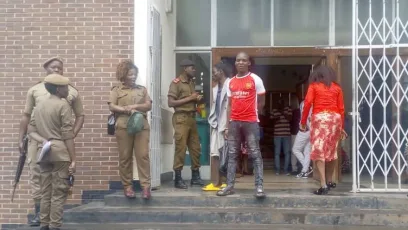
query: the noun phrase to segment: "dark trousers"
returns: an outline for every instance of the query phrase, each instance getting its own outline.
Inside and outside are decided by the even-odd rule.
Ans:
[[[229,157],[228,162],[227,185],[229,187],[234,187],[235,182],[235,178],[237,163],[237,158],[241,151],[241,143],[246,142],[248,149],[248,154],[252,159],[255,172],[255,186],[263,185],[263,162],[259,144],[260,136],[260,129],[258,124],[259,123],[255,122],[231,121],[229,126],[228,137],[229,151],[228,155]]]

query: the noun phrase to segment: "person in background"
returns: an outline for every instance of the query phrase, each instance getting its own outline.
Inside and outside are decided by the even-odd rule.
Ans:
[[[290,122],[292,119],[292,111],[289,106],[285,106],[283,99],[279,99],[277,108],[272,111],[271,117],[274,121],[274,133],[275,159],[275,163],[276,175],[280,175],[280,154],[282,147],[284,154],[284,173],[289,176],[290,175],[289,171],[291,142],[291,137]]]
[[[151,110],[152,106],[152,102],[145,86],[137,85],[136,82],[138,75],[138,69],[131,60],[123,60],[117,65],[116,76],[117,80],[122,83],[118,86],[114,86],[110,92],[110,97],[108,102],[109,110],[115,114],[116,120],[115,134],[118,146],[119,154],[119,172],[124,191],[124,195],[128,198],[135,198],[135,193],[133,189],[133,154],[135,155],[140,183],[142,188],[142,199],[150,199],[151,195],[151,183],[150,164],[149,151],[150,127],[147,118],[147,112]],[[127,134],[127,125],[129,118],[134,112],[139,112],[143,114],[143,129],[134,135]]]
[[[310,136],[310,129],[311,109],[307,118],[306,129],[304,132],[298,132],[295,138],[294,144],[292,148],[292,152],[299,161],[301,163],[302,167],[301,172],[295,177],[302,178],[308,178],[308,177],[313,171],[312,167],[310,165],[310,153],[311,149]],[[301,115],[304,107],[304,101],[302,101],[300,105],[300,113]],[[300,121],[299,121],[298,126],[299,128],[299,125]]]
[[[218,83],[213,87],[212,100],[212,105],[210,114],[208,119],[211,127],[211,150],[210,154],[211,158],[211,183],[203,187],[203,191],[217,191],[226,186],[226,184],[222,184],[221,180],[220,169],[220,153],[224,150],[224,146],[226,143],[225,139],[228,137],[225,134],[226,130],[228,130],[228,120],[227,115],[228,103],[227,88],[223,86],[228,85],[231,75],[231,71],[227,65],[223,63],[219,63],[214,66],[212,76],[212,81]]]
[[[74,175],[76,168],[76,159],[74,139],[75,137],[73,126],[71,122],[72,118],[72,110],[70,105],[62,98],[67,98],[69,94],[69,79],[57,74],[50,74],[44,80],[44,86],[51,95],[39,103],[35,110],[28,129],[29,137],[42,145],[49,141],[52,143],[50,149],[38,163],[40,168],[41,178],[41,185],[42,191],[40,213],[41,230],[59,230],[62,225],[64,205],[66,201],[70,187],[68,179],[70,175]]]
[[[300,116],[301,113],[299,108],[299,104],[298,97],[296,96],[292,96],[291,98],[292,114],[292,118],[290,123],[291,141],[291,148],[293,148],[296,137],[297,134],[299,130]],[[299,163],[293,151],[291,151],[291,163],[292,175],[297,175],[299,172],[298,163]]]
[[[261,78],[248,70],[251,64],[249,55],[241,51],[236,57],[235,65],[238,73],[229,81],[227,94],[230,99],[228,108],[229,128],[227,133],[228,137],[229,154],[227,180],[227,186],[216,193],[217,196],[226,196],[234,193],[234,188],[238,154],[240,153],[242,143],[246,141],[248,148],[248,153],[253,160],[253,164],[255,172],[255,196],[259,198],[265,197],[263,186],[263,162],[260,147],[260,132],[258,115],[258,111],[262,111],[265,104],[265,89]]]
[[[340,85],[335,82],[336,75],[333,69],[327,66],[320,66],[312,72],[309,78],[309,85],[306,97],[304,101],[304,108],[302,112],[300,127],[300,132],[305,132],[307,127],[307,121],[312,105],[313,107],[310,128],[311,131],[310,136],[312,148],[311,153],[311,160],[315,161],[316,166],[319,174],[321,187],[313,193],[317,195],[323,195],[328,193],[329,189],[337,187],[332,181],[335,164],[335,160],[338,158],[337,153],[337,147],[340,140],[347,136],[344,130],[344,108],[343,93]]]
[[[29,222],[29,226],[40,226],[40,221],[39,214],[40,210],[41,194],[40,167],[37,163],[37,153],[41,145],[31,138],[30,137],[27,152],[27,160],[30,179],[31,193],[35,208],[35,215]],[[36,106],[41,102],[49,98],[50,94],[46,89],[44,81],[40,81],[29,89],[27,93],[23,117],[20,123],[19,136],[19,150],[22,151],[23,139],[26,134],[30,119],[34,119],[32,115],[34,112]],[[74,131],[74,136],[76,137],[82,128],[84,121],[84,111],[81,98],[77,89],[70,84],[68,85],[69,91],[69,95],[62,99],[67,101],[75,115]],[[56,74],[63,75],[63,60],[57,57],[54,57],[47,60],[43,65],[47,76],[51,74]]]
[[[192,175],[190,183],[191,186],[196,185],[201,186],[205,185],[200,176],[200,161],[201,149],[197,124],[195,119],[197,103],[202,100],[203,96],[195,92],[195,84],[193,79],[196,71],[194,63],[188,59],[181,60],[180,66],[183,68],[183,72],[170,83],[168,94],[168,106],[174,108],[175,112],[172,121],[175,132],[174,136],[175,142],[175,150],[173,167],[175,174],[174,187],[180,189],[187,189],[187,186],[182,179],[181,172],[184,166],[185,159],[187,148],[188,147],[191,159],[191,165]]]

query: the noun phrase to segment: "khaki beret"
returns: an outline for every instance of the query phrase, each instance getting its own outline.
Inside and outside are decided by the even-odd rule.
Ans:
[[[62,63],[63,65],[63,62],[61,58],[57,57],[53,57],[49,59],[45,62],[44,61],[43,68],[46,68],[50,63],[54,61],[58,61]]]
[[[181,61],[180,64],[181,67],[194,66],[195,66],[194,62],[188,59],[185,59]]]
[[[46,76],[44,80],[45,83],[48,83],[60,86],[64,86],[69,84],[70,82],[68,78],[58,74],[51,74],[47,76]]]

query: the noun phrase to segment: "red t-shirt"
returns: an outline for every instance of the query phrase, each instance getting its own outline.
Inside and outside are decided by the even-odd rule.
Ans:
[[[235,121],[259,122],[258,118],[257,103],[257,95],[265,94],[265,89],[261,78],[253,73],[249,72],[248,74],[242,77],[234,76],[229,82],[227,86],[227,94],[231,101],[231,109],[230,120]]]

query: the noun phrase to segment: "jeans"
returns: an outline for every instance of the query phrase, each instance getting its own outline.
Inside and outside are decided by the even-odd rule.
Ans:
[[[284,168],[284,172],[287,173],[289,172],[290,156],[291,152],[290,151],[291,140],[291,136],[276,136],[274,137],[275,155],[275,166],[276,172],[280,172],[280,155],[281,149],[283,146],[284,157],[285,155]]]
[[[259,144],[260,136],[260,131],[258,123],[256,122],[231,121],[229,126],[228,137],[228,144],[229,148],[228,157],[227,186],[233,188],[235,183],[235,178],[237,163],[237,158],[241,151],[241,143],[246,142],[247,144],[248,156],[252,159],[255,172],[255,186],[259,186],[263,185],[263,162]]]

